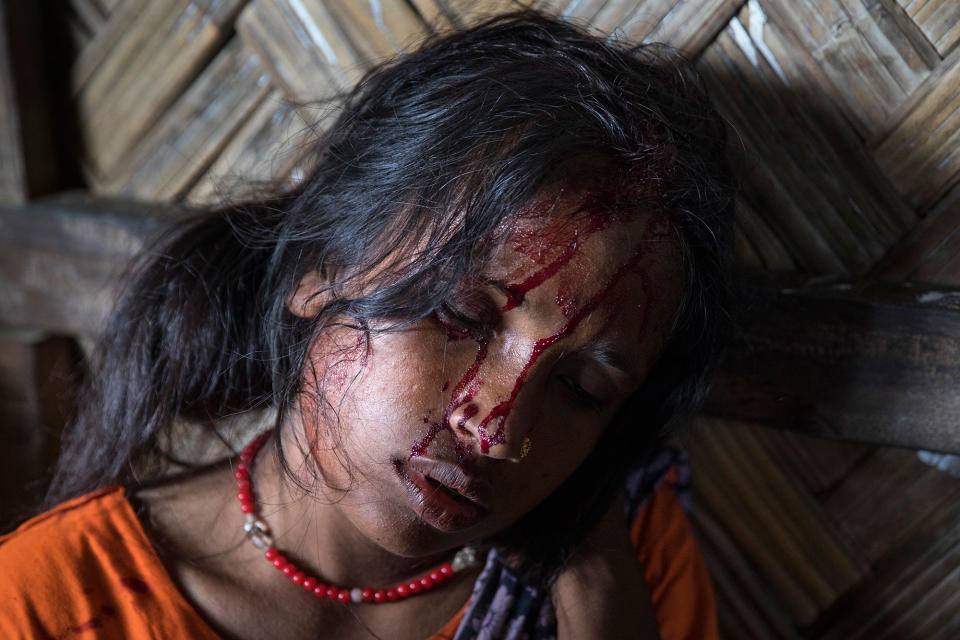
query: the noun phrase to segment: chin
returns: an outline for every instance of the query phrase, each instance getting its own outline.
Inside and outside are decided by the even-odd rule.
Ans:
[[[394,522],[388,525],[381,524],[368,536],[384,550],[399,557],[410,558],[429,558],[454,551],[477,539],[464,533],[452,534],[439,531],[420,518],[414,513],[410,512],[404,516],[400,522]]]
[[[359,533],[384,550],[399,557],[412,558],[427,558],[455,550],[482,536],[470,530],[446,531],[437,528],[413,509],[402,496],[392,500],[388,492],[378,492],[374,490],[375,495],[359,500],[353,504],[347,517]]]

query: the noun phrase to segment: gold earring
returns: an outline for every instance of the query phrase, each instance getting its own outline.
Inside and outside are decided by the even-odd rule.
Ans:
[[[519,459],[521,460],[528,456],[532,449],[532,440],[528,437],[524,437],[522,441],[520,454]]]

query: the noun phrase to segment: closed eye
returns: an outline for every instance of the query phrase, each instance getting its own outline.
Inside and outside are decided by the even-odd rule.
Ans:
[[[435,315],[438,321],[448,332],[451,338],[458,339],[470,338],[475,339],[487,339],[493,331],[482,319],[455,307],[448,302],[444,302],[435,310]]]
[[[573,378],[567,375],[561,375],[560,380],[572,401],[580,407],[594,411],[599,411],[604,408],[605,402],[585,388]]]

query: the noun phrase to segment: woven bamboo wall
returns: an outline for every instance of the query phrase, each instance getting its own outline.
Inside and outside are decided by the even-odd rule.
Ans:
[[[270,179],[295,179],[305,134],[322,123],[322,110],[310,105],[348,87],[373,63],[413,45],[429,30],[468,24],[482,16],[524,4],[585,21],[595,29],[637,41],[665,41],[695,60],[741,147],[744,176],[736,237],[739,261],[745,266],[823,276],[921,281],[960,287],[960,1],[942,0],[567,0],[459,2],[452,0],[71,0],[70,35],[76,49],[68,84],[80,138],[75,151],[90,191],[101,195],[162,202],[210,203],[238,184]],[[692,517],[716,582],[726,638],[960,638],[960,480],[921,461],[914,451],[816,438],[725,420],[701,418],[688,441],[697,501]],[[4,199],[17,199],[16,163],[7,162]]]
[[[822,2],[740,0],[556,1],[532,2],[540,8],[586,21],[597,29],[633,39],[666,41],[696,59],[721,109],[743,142],[746,176],[737,240],[743,263],[813,273],[860,274],[874,270],[893,276],[924,274],[924,280],[958,281],[960,264],[941,255],[935,266],[919,255],[930,226],[952,215],[948,194],[960,175],[957,89],[960,84],[960,4],[951,1],[833,0]],[[296,0],[207,2],[75,0],[78,55],[71,78],[83,141],[84,169],[95,192],[150,200],[208,202],[230,176],[274,178],[289,172],[297,156],[296,139],[319,115],[307,105],[351,85],[369,65],[414,43],[431,27],[461,24],[519,3],[379,0]],[[910,229],[914,232],[889,260],[880,260]]]

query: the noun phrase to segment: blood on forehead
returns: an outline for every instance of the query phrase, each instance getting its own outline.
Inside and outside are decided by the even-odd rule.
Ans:
[[[606,179],[596,180],[587,188],[577,183],[567,183],[553,192],[537,199],[520,211],[504,242],[504,247],[527,258],[503,278],[509,284],[506,293],[508,299],[502,310],[506,312],[522,303],[526,294],[562,272],[567,272],[568,277],[558,279],[557,303],[568,318],[572,315],[577,291],[583,291],[582,283],[576,282],[576,274],[583,271],[582,263],[587,257],[582,247],[595,234],[618,226],[622,228],[624,248],[637,241],[635,225],[646,214],[654,216],[648,222],[657,226],[665,235],[669,227],[668,216],[662,206],[663,200],[658,191],[646,195],[634,172],[616,172]],[[648,241],[650,233],[643,232]]]

